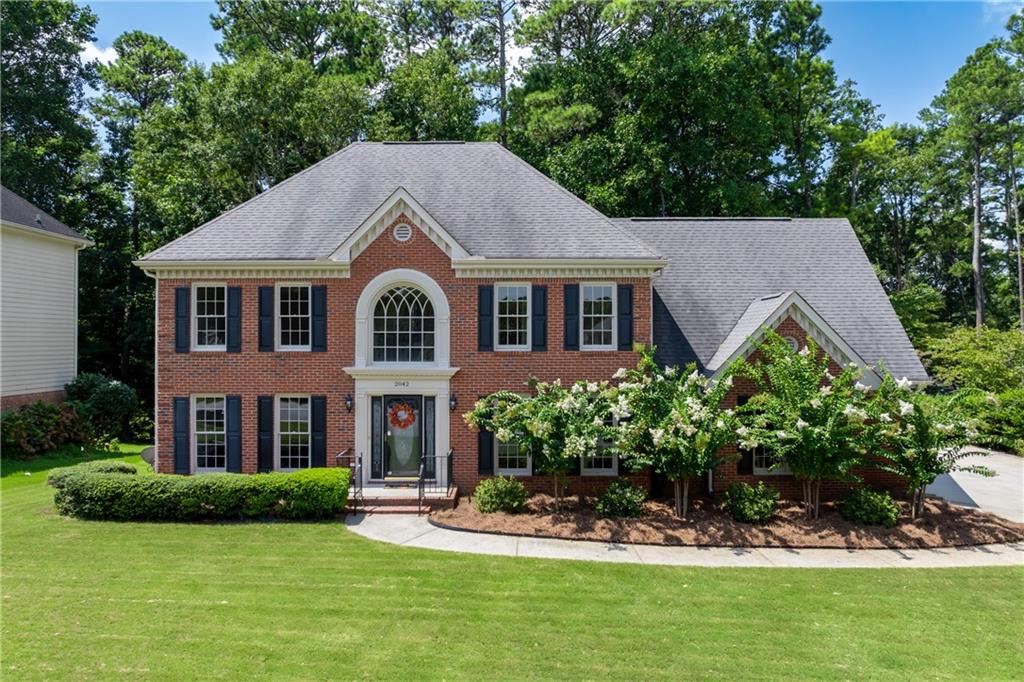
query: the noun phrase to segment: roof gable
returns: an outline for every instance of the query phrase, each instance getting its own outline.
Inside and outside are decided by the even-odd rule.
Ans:
[[[330,255],[331,260],[349,264],[403,214],[418,227],[433,242],[453,259],[465,259],[469,257],[468,253],[430,214],[410,193],[400,186],[342,242]]]

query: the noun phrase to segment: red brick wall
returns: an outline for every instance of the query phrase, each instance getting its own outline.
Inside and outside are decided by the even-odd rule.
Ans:
[[[192,280],[160,280],[158,299],[157,359],[158,365],[157,408],[158,468],[163,472],[173,471],[172,398],[207,392],[242,396],[242,448],[244,473],[257,471],[257,396],[279,393],[304,393],[327,396],[327,465],[334,465],[334,454],[354,446],[354,415],[345,411],[344,396],[355,394],[355,383],[343,368],[354,363],[355,306],[364,287],[379,273],[398,268],[412,268],[432,277],[446,294],[451,312],[451,365],[460,369],[451,380],[451,391],[458,397],[458,409],[450,415],[450,442],[455,454],[454,480],[463,492],[471,491],[480,478],[477,472],[477,436],[461,419],[477,397],[501,389],[520,389],[531,374],[543,380],[609,379],[616,369],[636,363],[632,351],[563,351],[563,284],[580,280],[549,278],[456,279],[449,257],[417,229],[408,242],[396,242],[388,229],[353,261],[349,279],[229,279],[226,284],[242,288],[242,353],[207,352],[175,353],[174,348],[174,289],[191,285]],[[477,286],[507,279],[548,285],[548,350],[544,352],[477,352]],[[288,281],[327,285],[328,297],[327,352],[258,352],[258,287]],[[616,282],[634,284],[634,341],[650,343],[651,287],[649,278],[619,278]],[[608,477],[574,478],[570,483],[570,492],[600,488],[607,484]],[[546,486],[543,476],[529,485]]]
[[[23,405],[30,404],[40,401],[48,403],[59,403],[63,401],[65,396],[64,389],[59,389],[61,390],[3,396],[0,400],[0,411],[12,410]]]

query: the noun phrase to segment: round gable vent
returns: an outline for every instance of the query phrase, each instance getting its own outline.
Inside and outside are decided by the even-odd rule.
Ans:
[[[784,336],[784,340],[794,352],[799,351],[800,346],[798,341],[795,337],[791,336]]]
[[[409,225],[404,223],[400,223],[393,228],[393,235],[396,240],[400,242],[406,242],[410,240],[412,236],[412,227]]]

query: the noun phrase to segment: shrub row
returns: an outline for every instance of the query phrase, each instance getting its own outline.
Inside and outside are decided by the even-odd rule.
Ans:
[[[57,405],[40,401],[33,404],[22,405],[18,409],[4,413],[0,418],[0,446],[5,457],[31,457],[60,447],[69,443],[76,444],[91,442],[91,432],[88,423],[72,404]]]
[[[289,473],[273,473],[249,475],[215,474],[197,476],[139,475],[117,466],[105,470],[97,465],[87,466],[80,465],[51,475],[50,482],[56,487],[55,506],[61,514],[87,519],[130,521],[190,521],[214,519],[251,519],[255,518],[320,519],[342,513],[347,501],[350,470],[343,468],[310,469]]]
[[[62,488],[65,480],[70,477],[88,473],[119,474],[133,475],[138,473],[138,469],[133,465],[125,462],[113,460],[94,460],[72,466],[57,468],[50,471],[47,477],[47,483],[54,488]]]

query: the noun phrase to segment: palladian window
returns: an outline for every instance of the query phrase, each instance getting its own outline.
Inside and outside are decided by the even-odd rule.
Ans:
[[[382,295],[375,305],[373,316],[373,363],[393,362],[433,362],[435,346],[435,322],[433,305],[425,293],[416,288],[402,285],[391,289]]]

